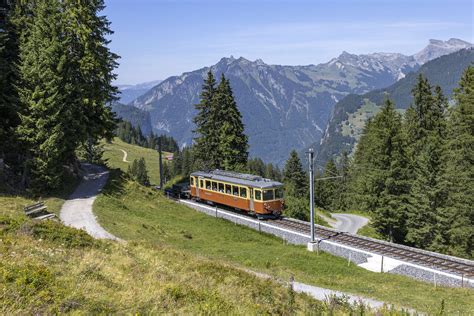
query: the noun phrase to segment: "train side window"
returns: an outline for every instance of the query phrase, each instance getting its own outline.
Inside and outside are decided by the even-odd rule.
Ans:
[[[225,187],[225,193],[230,195],[232,193],[231,190],[232,186],[228,184],[226,184]]]
[[[224,184],[222,183],[218,183],[218,188],[219,192],[224,193]]]
[[[198,181],[200,182],[200,188],[204,188],[204,181],[202,180]]]
[[[263,193],[263,200],[265,201],[269,201],[274,199],[274,190],[272,189],[267,189],[269,190],[264,190]]]
[[[240,190],[240,196],[243,198],[247,198],[247,188],[245,188],[241,187]]]
[[[190,177],[190,182],[191,186],[194,186],[194,177]]]
[[[213,191],[217,191],[217,182],[213,181],[212,182],[212,189]]]
[[[261,202],[262,195],[261,190],[254,190],[255,200],[260,200]]]
[[[232,192],[234,196],[239,196],[239,187],[237,186],[232,186]]]
[[[206,181],[206,189],[209,190],[211,189],[211,181],[207,180]]]

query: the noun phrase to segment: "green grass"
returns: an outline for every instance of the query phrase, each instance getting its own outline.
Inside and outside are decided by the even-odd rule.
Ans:
[[[160,193],[126,180],[115,172],[103,193],[99,196],[94,205],[94,210],[101,224],[112,233],[126,240],[139,241],[146,241],[158,246],[164,246],[182,250],[186,253],[202,256],[212,261],[221,262],[263,272],[288,280],[292,274],[298,280],[309,284],[349,292],[430,313],[437,313],[444,299],[447,314],[459,313],[468,314],[474,311],[474,291],[467,289],[459,289],[440,287],[434,288],[432,284],[424,283],[400,275],[373,273],[353,265],[349,266],[346,260],[323,253],[319,255],[307,252],[304,246],[287,245],[281,239],[202,214],[187,207],[166,199]]]
[[[126,143],[115,137],[112,143],[105,143],[103,158],[107,161],[107,165],[113,168],[119,168],[126,173],[129,165],[136,159],[143,157],[145,160],[151,184],[155,185],[159,184],[159,156],[156,150],[149,149]],[[123,161],[124,154],[123,154],[122,150],[127,152],[127,162]],[[163,160],[166,153],[163,152]]]
[[[26,218],[21,207],[32,201],[24,197],[0,197],[0,315],[47,314],[194,314],[250,315],[275,314],[285,315],[302,314],[323,314],[344,315],[357,313],[361,307],[338,300],[319,302],[303,294],[296,294],[288,288],[270,279],[262,279],[221,261],[217,261],[186,251],[181,251],[163,243],[134,241],[123,243],[95,240],[83,231],[67,227],[58,222],[50,221],[36,221]],[[142,224],[140,230],[153,230],[158,226]],[[152,197],[147,193],[153,191],[144,190],[145,196]]]
[[[77,186],[80,180],[72,177],[67,177],[63,186],[59,189],[52,193],[42,197],[35,197],[28,195],[13,195],[4,193],[0,191],[0,209],[4,214],[9,213],[14,213],[23,212],[24,207],[35,203],[39,201],[43,201],[47,207],[48,211],[57,215],[59,215],[60,210],[65,201],[74,190]]]

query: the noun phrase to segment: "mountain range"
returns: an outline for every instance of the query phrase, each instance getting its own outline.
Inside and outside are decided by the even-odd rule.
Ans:
[[[464,70],[470,65],[474,64],[474,48],[467,48],[435,59],[426,63],[417,71],[409,74],[404,78],[386,88],[372,91],[362,95],[350,94],[337,103],[330,119],[324,136],[320,143],[316,143],[311,146],[316,149],[318,161],[323,163],[330,158],[338,158],[344,150],[349,153],[353,151],[357,142],[361,135],[364,126],[368,119],[376,114],[379,110],[385,99],[388,98],[394,102],[396,107],[400,112],[404,112],[411,104],[413,99],[411,91],[416,83],[417,77],[421,74],[426,77],[432,86],[439,86],[442,88],[444,95],[450,98],[460,79]]]
[[[119,102],[123,104],[125,104],[129,103],[145,93],[155,86],[159,84],[162,80],[154,80],[156,81],[152,81],[138,84],[134,85],[119,85],[117,86],[120,92],[119,99],[120,97]]]
[[[192,143],[194,125],[192,121],[196,113],[194,106],[198,102],[203,80],[210,69],[218,79],[222,73],[230,80],[234,95],[242,115],[249,141],[251,156],[260,157],[266,161],[280,164],[285,161],[292,149],[301,150],[313,143],[319,143],[324,133],[336,103],[349,94],[362,94],[389,86],[417,70],[427,61],[473,45],[457,39],[445,41],[433,40],[420,52],[411,56],[395,53],[378,53],[358,55],[345,52],[327,62],[318,65],[294,66],[268,65],[261,60],[250,61],[244,58],[222,58],[217,64],[169,78],[161,82],[128,104],[148,114],[152,130],[159,134],[163,133],[173,136],[182,147]],[[133,111],[128,112],[133,116]]]

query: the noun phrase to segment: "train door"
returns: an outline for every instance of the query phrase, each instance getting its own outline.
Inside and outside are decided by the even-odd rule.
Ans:
[[[196,195],[199,200],[200,198],[200,191],[203,186],[203,181],[204,181],[202,177],[199,177],[196,184]]]
[[[249,194],[250,200],[249,205],[249,209],[252,213],[253,212],[255,211],[254,206],[254,197],[253,188],[249,188],[250,193]]]

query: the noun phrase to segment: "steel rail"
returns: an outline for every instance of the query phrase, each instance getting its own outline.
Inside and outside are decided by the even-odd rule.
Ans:
[[[320,225],[316,225],[316,236],[320,239],[333,241],[357,248],[369,251],[373,253],[432,268],[457,274],[461,276],[470,277],[474,277],[474,262],[470,263],[466,260],[462,259],[458,260],[452,259],[440,254],[430,253],[419,249],[371,239],[338,231]],[[297,231],[302,233],[309,234],[310,230],[310,223],[298,222],[284,218],[270,221],[276,225]]]

